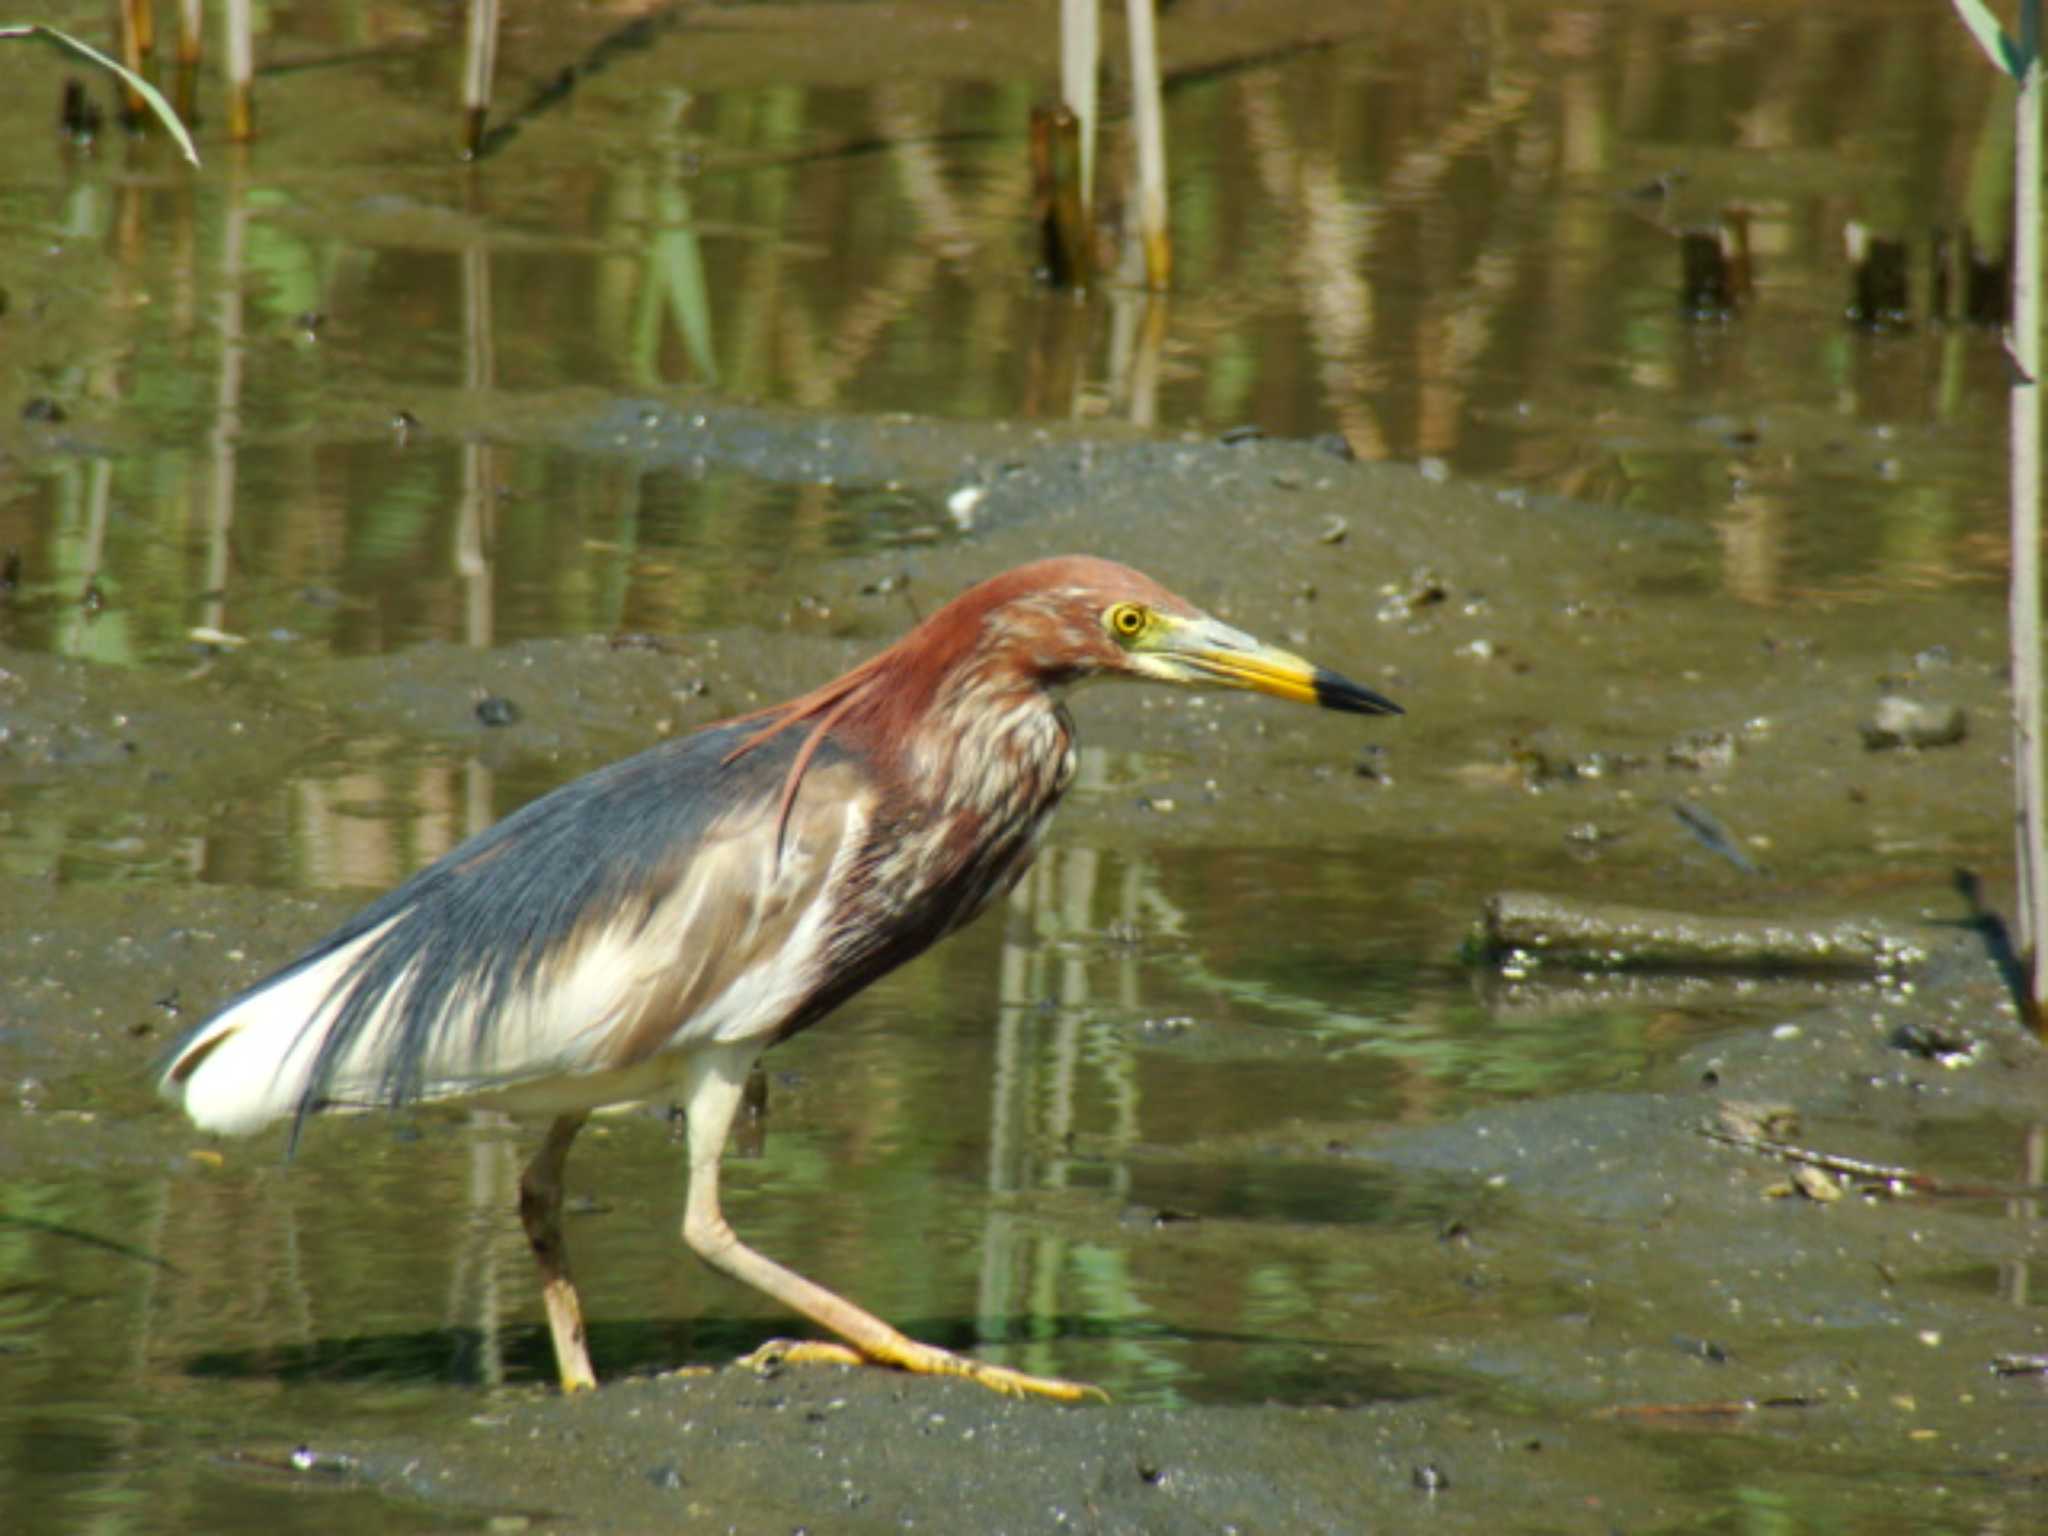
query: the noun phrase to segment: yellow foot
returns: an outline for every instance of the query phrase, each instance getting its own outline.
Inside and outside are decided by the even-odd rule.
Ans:
[[[569,1396],[596,1390],[597,1382],[588,1358],[579,1341],[564,1352],[558,1342],[557,1366],[560,1388],[563,1394]]]
[[[1007,1396],[1041,1396],[1064,1402],[1109,1401],[1108,1393],[1094,1385],[1038,1376],[960,1356],[934,1347],[903,1339],[901,1347],[871,1356],[844,1344],[821,1341],[774,1339],[766,1342],[736,1363],[762,1373],[782,1365],[833,1364],[846,1366],[887,1365],[918,1374],[957,1376]]]

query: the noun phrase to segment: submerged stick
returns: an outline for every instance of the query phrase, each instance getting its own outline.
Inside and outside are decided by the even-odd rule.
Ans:
[[[1546,962],[1597,970],[1694,969],[1892,974],[1917,967],[1926,959],[1927,943],[1913,930],[1876,920],[1852,919],[1813,923],[1744,917],[1716,917],[1612,903],[1585,902],[1525,892],[1502,892],[1488,900],[1476,938],[1483,959],[1492,964]]]

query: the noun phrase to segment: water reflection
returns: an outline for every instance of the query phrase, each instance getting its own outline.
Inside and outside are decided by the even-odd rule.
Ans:
[[[786,562],[938,537],[945,515],[919,497],[873,487],[777,483],[714,467],[648,470],[482,440],[426,439],[400,451],[383,442],[332,449],[323,456],[345,481],[357,468],[385,482],[371,506],[346,495],[320,504],[293,497],[294,468],[266,450],[221,451],[208,472],[213,488],[240,486],[241,506],[209,490],[189,533],[168,519],[140,528],[119,494],[119,467],[99,458],[61,472],[47,486],[54,511],[41,536],[42,558],[26,571],[3,621],[14,645],[121,666],[191,664],[211,650],[252,641],[286,654],[360,655],[439,640],[478,648],[568,634],[680,634],[755,620]]]
[[[810,409],[1120,418],[1146,425],[1340,434],[1359,455],[1406,458],[1754,529],[1760,485],[1788,514],[1787,536],[1738,538],[1728,590],[1751,603],[1985,574],[1975,540],[1995,533],[1997,401],[2005,383],[1994,334],[1946,325],[1872,338],[1845,329],[1844,216],[1918,240],[1906,210],[1941,207],[1947,166],[1976,155],[1995,112],[1953,21],[1933,8],[1899,8],[1855,55],[1827,12],[1744,23],[1509,7],[1446,53],[1404,12],[1346,14],[1328,48],[1244,65],[1168,57],[1178,294],[1172,302],[1113,286],[1083,303],[1031,285],[1026,79],[898,78],[863,88],[707,79],[706,40],[674,28],[579,86],[575,110],[550,113],[481,165],[448,164],[446,124],[421,137],[426,52],[362,52],[396,17],[372,9],[351,36],[287,33],[308,18],[273,15],[272,51],[339,61],[279,79],[265,143],[248,152],[216,144],[206,173],[165,179],[148,146],[52,159],[46,133],[18,119],[11,214],[63,252],[67,290],[18,265],[6,274],[21,313],[55,303],[52,322],[9,339],[17,388],[54,399],[70,425],[35,435],[29,480],[0,505],[0,544],[21,548],[36,603],[62,621],[11,626],[14,641],[116,657],[212,623],[224,588],[303,567],[309,539],[380,592],[433,584],[420,537],[456,498],[385,436],[398,409],[465,443],[531,443],[562,391],[707,389]],[[1730,206],[1748,220],[1760,284],[1735,320],[1701,325],[1675,304],[1682,231]],[[518,540],[575,483],[590,517],[632,500],[596,466],[528,462],[503,472],[514,511],[478,526],[483,543]],[[570,22],[538,20],[511,75],[588,44]],[[1827,168],[1848,142],[1892,150],[1846,185]],[[296,551],[243,542],[276,509],[289,509]],[[1930,112],[1886,85],[1909,66],[1948,107]],[[370,567],[370,549],[397,546],[414,568]],[[749,544],[785,562],[803,537]],[[1106,175],[1129,159],[1121,141],[1104,146]],[[465,496],[485,488],[465,458]]]

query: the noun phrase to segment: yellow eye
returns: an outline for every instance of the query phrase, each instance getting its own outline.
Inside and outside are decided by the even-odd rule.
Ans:
[[[1136,638],[1147,628],[1150,619],[1147,611],[1139,605],[1128,603],[1119,603],[1107,611],[1105,622],[1111,633],[1121,639],[1128,640]]]

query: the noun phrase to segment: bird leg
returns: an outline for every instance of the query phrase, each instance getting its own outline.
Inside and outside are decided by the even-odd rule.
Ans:
[[[917,1373],[963,1377],[1006,1395],[1041,1395],[1065,1402],[1107,1397],[1099,1388],[983,1362],[914,1341],[879,1318],[743,1244],[721,1214],[718,1190],[720,1163],[730,1124],[742,1099],[748,1070],[758,1053],[750,1049],[704,1048],[692,1056],[684,1081],[690,1167],[683,1237],[690,1249],[711,1266],[769,1296],[847,1341],[847,1345],[802,1341],[773,1341],[751,1354],[744,1363],[874,1363]]]
[[[586,1118],[585,1114],[563,1115],[553,1120],[544,1142],[520,1175],[520,1218],[540,1271],[541,1287],[563,1393],[594,1389],[597,1382],[587,1353],[584,1321],[570,1269],[560,1218],[563,1198],[562,1173],[569,1147]]]

